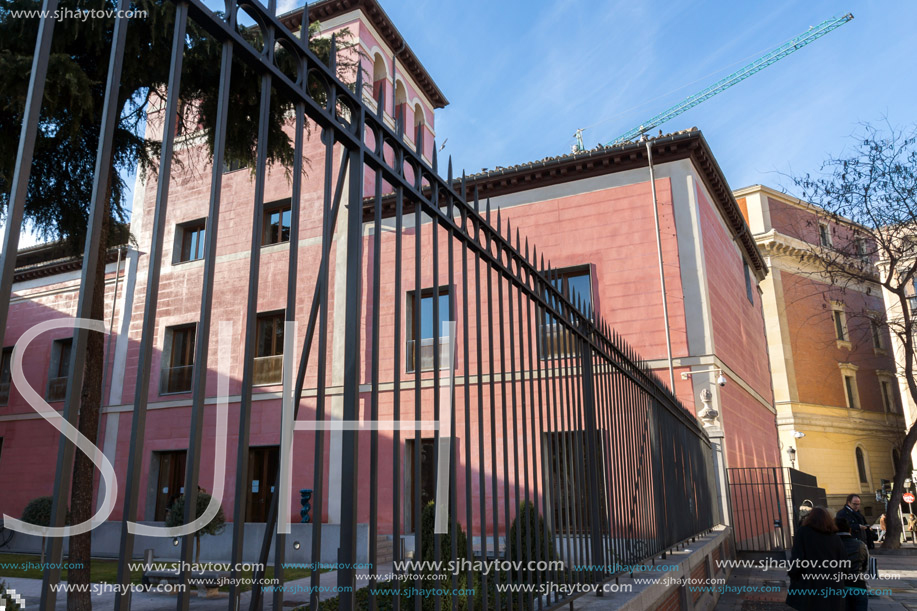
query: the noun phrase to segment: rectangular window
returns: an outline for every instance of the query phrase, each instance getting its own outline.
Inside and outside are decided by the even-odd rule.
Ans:
[[[819,223],[819,236],[820,246],[827,247],[831,246],[830,232],[828,225],[823,223]]]
[[[177,262],[182,262],[193,261],[203,259],[204,253],[205,221],[201,220],[179,226],[181,243],[180,241],[179,256]]]
[[[891,384],[888,380],[881,380],[880,384],[884,407],[886,411],[894,413],[897,412],[897,406]]]
[[[420,508],[421,512],[425,506],[435,500],[436,486],[435,438],[424,438],[422,439],[409,439],[405,440],[404,461],[405,486],[404,491],[404,524],[405,532],[412,530],[420,517],[416,515],[414,499],[419,484],[415,479],[415,453],[416,443],[420,442],[420,471],[419,490],[421,498]]]
[[[866,252],[866,243],[864,238],[859,237],[855,239],[855,243],[856,255],[861,261],[865,263],[869,261],[869,258]]]
[[[257,320],[257,335],[256,356],[254,364],[254,372],[253,383],[257,385],[278,384],[282,382],[282,369],[284,330],[284,311],[271,313],[259,314]]]
[[[600,473],[604,473],[604,465],[608,450],[605,442],[607,438],[602,430],[590,431],[575,430],[571,431],[544,433],[544,443],[549,480],[550,508],[556,533],[586,533],[586,528],[579,516],[588,515],[591,500],[590,491],[592,487],[588,482],[589,465],[594,462]],[[604,484],[600,483],[598,490],[599,521],[603,531],[607,532],[608,523],[604,514],[606,506],[606,493]],[[601,454],[596,458],[589,455],[587,434],[596,435],[596,446]]]
[[[851,408],[857,408],[859,407],[855,391],[855,382],[853,376],[844,375],[845,390],[847,395],[848,407]]]
[[[424,289],[418,294],[415,290],[407,293],[406,321],[407,354],[406,363],[407,371],[412,372],[417,370],[417,354],[419,354],[420,366],[421,371],[432,370],[434,366],[434,336],[439,338],[440,359],[439,364],[441,368],[445,366],[448,355],[447,337],[442,336],[442,322],[452,321],[450,306],[450,292],[448,287],[440,287],[436,289]],[[438,319],[434,320],[434,300],[438,305]],[[418,331],[414,326],[419,324],[419,337],[415,337]]]
[[[72,342],[72,338],[55,340],[52,346],[52,354],[47,396],[47,401],[59,401],[65,399],[70,362]]]
[[[750,269],[747,262],[743,261],[744,274],[746,289],[746,294],[748,299],[750,303],[754,303],[751,276]]]
[[[884,349],[881,330],[879,325],[875,320],[870,321],[872,335],[873,345],[875,349],[880,350]]]
[[[845,323],[843,316],[842,310],[834,310],[833,315],[837,340],[842,341],[848,341],[847,338]]]
[[[0,406],[4,406],[8,404],[11,384],[11,365],[12,347],[8,347],[2,349],[2,355],[0,355]]]
[[[165,521],[170,507],[184,492],[183,486],[184,482],[187,452],[183,450],[178,451],[156,452],[155,456],[158,460],[159,471],[157,483],[156,500],[154,515],[154,521]]]
[[[192,381],[195,335],[196,329],[194,325],[175,327],[166,330],[166,344],[165,351],[168,355],[163,370],[161,389],[161,393],[176,393],[187,392],[191,391]]]
[[[539,355],[541,359],[558,358],[571,355],[575,353],[574,338],[568,327],[555,319],[552,315],[545,313],[543,324],[539,327],[538,338]],[[591,274],[589,266],[578,266],[559,270],[552,284],[575,305],[581,301],[583,309],[591,313],[593,309],[593,303],[591,291]],[[556,302],[555,307],[560,309],[560,304]]]
[[[282,243],[289,242],[290,238],[291,216],[291,203],[288,201],[281,205],[265,209],[263,222],[262,241],[263,246]]]
[[[227,173],[239,170],[248,166],[246,164],[237,160],[231,160],[229,161],[224,161],[224,166],[223,173]]]

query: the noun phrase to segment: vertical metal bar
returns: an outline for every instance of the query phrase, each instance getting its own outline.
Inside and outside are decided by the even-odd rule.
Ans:
[[[600,461],[596,439],[598,429],[596,415],[597,407],[594,375],[591,348],[586,341],[581,341],[582,351],[583,408],[584,412],[584,432],[586,439],[588,462],[588,487],[590,498],[590,508],[589,506],[592,539],[591,548],[591,564],[598,566],[604,565],[602,531],[600,520],[599,497],[599,477],[595,463]],[[587,337],[591,337],[591,324],[584,318],[584,323],[587,333]],[[600,581],[601,572],[593,577],[596,582]]]
[[[403,206],[403,189],[399,183],[395,188],[395,258],[394,297],[394,344],[393,367],[394,371],[393,392],[393,418],[395,422],[400,421],[401,385],[401,357],[402,337],[401,319],[402,290]],[[393,447],[393,557],[396,567],[398,562],[404,560],[401,556],[401,497],[400,492],[402,483],[401,444],[400,429],[394,430]],[[396,150],[396,165],[399,171],[403,171],[404,162],[402,149]],[[393,598],[393,611],[400,611],[401,596],[396,594]]]
[[[377,169],[375,173],[373,240],[372,299],[372,329],[370,415],[372,421],[379,420],[379,380],[380,298],[381,270],[380,261],[382,254],[381,246],[382,234],[382,172]],[[377,603],[375,594],[376,580],[378,572],[378,475],[379,433],[375,427],[370,433],[370,521],[369,525],[370,597],[370,611],[375,611]]]
[[[440,379],[441,375],[440,340],[441,327],[439,306],[440,288],[439,284],[438,223],[435,213],[439,209],[438,182],[434,182],[431,189],[432,193],[431,200],[433,207],[431,211],[432,287],[433,285],[432,308],[433,388],[434,421],[440,422]],[[442,558],[441,551],[441,543],[442,535],[436,532],[434,527],[433,542],[433,559],[438,562]],[[441,430],[437,429],[434,434],[433,455],[433,465],[439,465]],[[440,611],[441,605],[441,597],[438,591],[434,596],[434,611]],[[436,168],[435,148],[434,150],[434,175]],[[439,488],[438,471],[435,489]]]
[[[475,248],[474,252],[475,272],[475,300],[477,380],[478,414],[477,422],[478,428],[478,453],[479,487],[481,558],[486,562],[488,558],[488,546],[487,537],[488,533],[486,504],[487,496],[485,465],[484,373],[483,344],[485,336],[484,329],[482,324],[481,257],[479,250]],[[474,206],[476,214],[476,221],[474,225],[474,237],[476,242],[481,243],[480,202],[476,188],[474,196]],[[482,610],[487,611],[490,604],[488,584],[489,575],[485,573],[482,577]],[[490,319],[488,314],[488,331],[490,323]],[[493,337],[487,332],[487,338]]]
[[[505,531],[504,540],[504,555],[507,560],[512,560],[512,549],[507,539],[511,522],[510,510],[509,465],[508,457],[509,451],[508,445],[510,441],[507,429],[507,394],[506,390],[507,376],[507,370],[505,340],[504,304],[503,291],[503,274],[501,269],[498,265],[495,270],[496,274],[498,313],[498,329],[500,352],[500,383],[501,399],[499,411],[501,415],[502,452],[503,460],[502,475],[504,483],[503,489],[504,501]],[[501,241],[501,215],[498,209],[497,217],[496,240],[498,260],[502,261],[503,255]],[[510,593],[506,595],[506,603],[508,610],[513,608],[513,597]],[[507,576],[509,582],[512,578],[511,570]]]
[[[323,196],[323,259],[326,263],[325,273],[319,280],[321,290],[319,308],[319,339],[317,369],[316,423],[325,420],[327,374],[328,309],[329,301],[329,265],[330,249],[335,229],[336,214],[332,213],[332,206],[336,212],[343,192],[345,173],[349,166],[349,159],[342,148],[338,186],[332,197],[331,189],[334,149],[334,137],[331,130],[325,130],[323,134],[325,149],[324,187]],[[315,562],[321,561],[323,510],[324,475],[326,463],[324,453],[325,435],[323,431],[317,430],[314,439],[313,488],[313,499],[317,499],[313,512],[317,515],[313,518],[311,560]],[[312,571],[310,582],[310,608],[317,608],[319,601],[320,571]]]
[[[285,322],[295,322],[298,269],[298,250],[300,234],[301,198],[303,163],[304,103],[297,103],[294,110],[295,120],[293,171],[291,195],[291,219],[286,302],[285,313]],[[284,584],[284,570],[286,546],[286,534],[278,528],[275,538],[274,549],[275,553],[273,578]],[[287,475],[282,467],[278,472],[272,500],[272,510],[276,504],[275,519],[269,521],[273,524],[281,511],[290,514],[290,505],[278,506],[282,488],[287,486]],[[273,597],[273,609],[283,609],[284,588],[274,588]],[[258,580],[262,572],[256,569],[256,580],[252,588],[252,600],[260,603],[262,588]],[[281,435],[287,435],[292,440],[294,422],[281,422]],[[300,393],[296,392],[294,383],[294,395],[282,400],[292,400],[297,409],[300,401]],[[292,466],[287,457],[280,456],[281,463]],[[297,417],[294,408],[293,421]],[[300,69],[306,67],[301,64]]]
[[[505,436],[506,441],[505,452],[509,452],[508,444],[512,443],[513,465],[513,477],[514,483],[512,505],[516,527],[516,541],[507,541],[507,548],[514,548],[511,557],[519,561],[522,557],[522,523],[519,519],[520,487],[519,464],[519,445],[518,440],[520,436],[517,414],[517,376],[521,370],[516,368],[515,349],[515,320],[513,302],[513,289],[512,274],[507,279],[507,296],[509,360],[509,369],[510,391],[512,410],[512,429],[511,434]],[[524,604],[524,595],[520,590],[517,594],[517,601],[521,608]],[[511,263],[513,256],[510,250],[507,259],[507,267],[511,268]],[[511,235],[507,222],[508,241]],[[509,525],[506,536],[509,540]],[[508,520],[507,525],[512,523]]]
[[[534,368],[531,358],[531,335],[528,323],[529,301],[525,299],[525,310],[523,310],[523,295],[524,291],[521,287],[517,292],[517,314],[520,355],[520,364],[521,432],[517,433],[522,439],[524,501],[526,510],[524,515],[525,525],[517,509],[517,529],[521,535],[524,526],[526,535],[524,549],[520,546],[518,558],[529,562],[540,559],[540,530],[537,526],[537,477],[533,471],[532,483],[534,488],[534,502],[530,505],[529,468],[529,451],[528,426],[529,420],[526,413],[526,374],[529,378],[529,405],[532,417],[532,453],[535,453],[534,430],[534,390],[533,386]],[[541,573],[526,569],[527,585],[532,586]],[[525,597],[526,608],[534,609],[534,593],[532,587]],[[528,347],[529,360],[527,370],[525,356],[526,338]],[[516,278],[524,283],[523,274],[521,270]],[[518,227],[517,229],[517,251],[519,249]],[[521,505],[517,492],[517,508]],[[528,258],[528,251],[526,247],[526,262]],[[534,468],[534,456],[532,462]]]
[[[118,102],[128,19],[123,16],[128,1],[119,0],[119,16],[115,19],[100,130],[100,136],[95,165],[88,227],[82,264],[80,288],[76,318],[90,318],[95,300],[96,270],[100,253],[100,242],[109,194],[110,174],[112,170],[112,144],[115,127],[121,112]],[[31,163],[31,151],[25,150],[34,148],[34,131],[24,124],[23,137],[27,142],[21,144],[19,153],[25,156],[17,160],[24,184],[14,185],[22,191],[11,193],[10,212],[4,246],[4,281],[9,281],[9,288],[5,286],[3,295],[8,295],[12,285],[12,274],[17,254],[18,243],[8,232],[21,229],[21,209],[18,225],[12,217],[16,200],[23,201],[26,194],[29,170],[22,165]],[[89,330],[78,328],[74,331],[63,418],[73,425],[77,424]],[[62,435],[59,442],[50,521],[50,526],[59,527],[64,526],[67,504],[66,494],[70,491],[75,449],[74,443]],[[57,593],[49,587],[60,582],[63,538],[53,537],[49,543],[49,568],[45,568],[42,581],[40,609],[54,609]],[[36,51],[39,56],[33,63],[40,70],[47,65],[48,46],[54,27],[45,25],[45,19],[54,19],[50,16],[42,19]],[[36,120],[41,103],[41,94],[26,109],[25,121]],[[44,73],[30,80],[30,92],[37,94],[43,89]],[[171,142],[167,137],[163,144],[163,163],[171,154]],[[181,57],[177,60],[179,76],[172,80],[175,71],[170,69],[170,83],[177,89],[180,75]],[[0,298],[4,320],[8,309],[9,298]],[[173,68],[176,61],[173,47]],[[183,15],[179,4],[178,15]],[[1,328],[5,329],[5,319]]]
[[[2,346],[6,328],[19,243],[35,145],[51,47],[56,20],[53,16],[58,6],[58,0],[43,0],[41,8],[44,17],[40,19],[31,68],[16,158],[7,210],[0,263],[0,346]]]
[[[362,307],[362,259],[363,159],[364,151],[362,147],[350,151],[350,169],[347,247],[346,312],[343,402],[343,421],[359,421],[360,396],[359,392],[361,348],[360,312]],[[338,570],[338,586],[350,589],[341,593],[340,602],[343,609],[353,608],[356,584],[353,566],[356,560],[358,489],[358,442],[356,430],[344,430],[342,445],[341,542],[338,561],[348,566]],[[365,109],[361,103],[360,108],[351,111],[360,134],[363,130]],[[362,71],[358,69],[357,92],[362,90]]]
[[[491,462],[492,506],[494,552],[496,557],[500,556],[499,543],[499,524],[497,470],[497,457],[496,442],[497,438],[496,423],[496,406],[494,382],[496,371],[494,353],[494,336],[495,332],[493,310],[493,271],[489,263],[485,262],[485,267],[487,287],[488,327],[490,339],[488,343],[489,383],[490,413],[489,411],[490,429]],[[487,252],[490,252],[492,237],[490,231],[490,200],[487,204],[487,228],[485,232]],[[495,590],[495,609],[502,609],[501,596],[498,586]],[[494,585],[499,586],[501,580],[499,571],[494,571]],[[502,333],[502,328],[495,330]]]
[[[412,359],[414,378],[414,404],[415,420],[420,421],[422,417],[421,330],[420,318],[421,314],[423,279],[421,274],[422,222],[421,202],[414,200],[415,251],[414,256],[414,270],[413,315],[412,319],[413,333]],[[414,431],[413,473],[412,477],[413,497],[412,526],[414,533],[414,561],[422,561],[422,531],[421,524],[422,518],[421,473],[422,447],[423,440],[421,431]],[[421,598],[415,594],[414,599],[414,611],[421,611]],[[415,582],[415,589],[420,589],[422,582],[418,578]],[[420,183],[419,171],[416,182]]]
[[[472,456],[471,452],[472,438],[470,386],[471,375],[469,337],[469,320],[470,316],[468,294],[468,276],[469,272],[468,259],[468,244],[466,240],[461,241],[462,311],[462,332],[464,388],[464,429],[463,442],[465,453],[465,509],[467,537],[467,559],[474,560],[473,543],[473,532],[474,520],[472,498]],[[467,238],[467,225],[468,205],[461,201],[462,211],[462,232]],[[469,567],[466,576],[466,583],[470,585],[473,581],[473,573]],[[477,389],[480,395],[480,364],[478,363]],[[469,611],[474,611],[474,597],[468,600]],[[467,192],[463,175],[461,192],[464,196]],[[474,338],[479,348],[481,339],[479,334]],[[483,471],[483,463],[477,467]],[[486,588],[482,596],[486,599]],[[482,513],[481,520],[485,519]]]
[[[266,172],[272,81],[271,72],[264,72],[261,78],[255,180],[248,288],[243,355],[243,368],[237,450],[236,483],[233,517],[232,561],[230,591],[230,604],[234,604],[239,594],[238,574],[237,565],[242,562],[245,524],[245,517],[248,495],[248,469],[255,348],[257,332],[257,302],[260,273],[260,252],[262,241]],[[274,44],[273,28],[266,27],[264,47],[272,57]],[[186,536],[183,543],[182,558],[190,563],[191,538]],[[190,495],[196,495],[196,481],[187,482],[186,491],[191,486]],[[183,595],[182,609],[187,610],[187,597]],[[186,520],[191,507],[186,503]]]

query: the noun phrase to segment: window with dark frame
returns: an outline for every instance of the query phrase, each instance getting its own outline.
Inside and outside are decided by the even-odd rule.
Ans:
[[[573,334],[561,323],[545,311],[542,324],[538,328],[538,352],[541,359],[559,358],[571,355],[575,351]],[[591,270],[589,265],[561,269],[556,271],[552,284],[575,305],[579,301],[583,301],[583,309],[590,312],[594,311],[591,287]],[[560,304],[556,303],[555,307],[560,310]]]
[[[2,349],[2,355],[0,355],[0,406],[4,406],[8,405],[11,385],[11,365],[12,347],[7,347]]]
[[[163,380],[160,394],[189,392],[191,390],[193,369],[194,349],[196,327],[191,324],[167,329],[171,342],[168,358],[167,365],[163,370]]]
[[[876,321],[872,320],[870,322],[872,334],[873,344],[874,348],[880,350],[884,349],[882,339],[881,330],[879,325]]]
[[[185,262],[203,259],[204,255],[204,242],[206,221],[200,220],[180,226],[181,236],[181,240],[179,252],[178,262]]]
[[[406,368],[409,373],[417,370],[416,358],[419,353],[421,371],[433,370],[434,366],[434,336],[439,338],[440,360],[440,367],[445,366],[448,348],[446,338],[442,336],[442,322],[452,321],[450,305],[451,303],[449,287],[442,286],[437,289],[432,288],[420,290],[419,299],[417,291],[409,291],[407,295],[406,320],[405,326],[407,343],[406,352]],[[415,341],[415,319],[419,315],[419,341]],[[438,299],[438,320],[434,321],[434,299]]]
[[[823,223],[819,223],[819,234],[820,246],[827,247],[831,246],[830,233],[828,225]]]
[[[48,386],[47,401],[59,401],[65,399],[69,371],[72,343],[72,337],[63,339],[55,340],[52,346],[52,359]]]
[[[228,161],[224,161],[223,172],[224,174],[236,171],[247,167],[248,165],[238,160],[230,160]]]
[[[752,285],[750,269],[747,262],[743,260],[744,278],[745,278],[746,292],[747,297],[750,303],[754,303]]]
[[[184,482],[187,452],[186,450],[155,452],[155,457],[158,461],[159,470],[157,483],[156,500],[154,510],[154,521],[165,521],[170,507],[184,492]]]
[[[858,403],[856,399],[854,379],[853,376],[848,375],[844,375],[844,382],[848,400],[848,408],[858,408]]]
[[[848,340],[844,323],[842,311],[840,310],[833,310],[833,316],[835,327],[836,335],[836,339],[842,341],[846,341]]]
[[[291,221],[291,201],[287,201],[279,205],[274,205],[265,208],[263,223],[262,238],[262,246],[284,243],[290,241]]]
[[[278,384],[282,382],[282,366],[285,316],[283,311],[259,314],[257,318],[257,334],[256,355],[254,366],[253,385]]]
[[[881,387],[883,400],[886,411],[893,413],[897,413],[897,405],[891,385],[888,380],[881,380],[880,385]]]
[[[865,458],[862,449],[858,447],[855,452],[858,472],[860,483],[865,485],[869,482],[865,463]]]

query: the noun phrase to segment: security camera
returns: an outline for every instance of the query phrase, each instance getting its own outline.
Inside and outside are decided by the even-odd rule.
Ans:
[[[718,377],[717,379],[717,383],[720,387],[724,387],[726,384],[727,380],[725,376],[721,373]]]

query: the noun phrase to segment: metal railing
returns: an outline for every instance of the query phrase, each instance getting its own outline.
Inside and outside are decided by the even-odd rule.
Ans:
[[[499,586],[522,579],[530,584],[596,584],[615,575],[615,565],[635,564],[713,527],[712,463],[708,436],[624,341],[589,306],[558,291],[556,271],[488,202],[466,201],[467,185],[453,178],[451,160],[444,179],[438,171],[435,145],[432,167],[405,142],[402,122],[394,129],[365,106],[361,71],[354,88],[338,79],[333,65],[327,66],[277,20],[276,4],[244,3],[245,10],[260,23],[264,50],[254,48],[236,29],[237,3],[229,0],[225,18],[198,0],[175,3],[175,30],[150,243],[142,246],[148,257],[129,453],[123,500],[118,582],[128,584],[135,540],[125,524],[137,520],[163,246],[186,27],[189,17],[223,45],[209,206],[191,392],[192,400],[185,484],[187,508],[196,508],[220,214],[230,67],[235,60],[247,64],[263,80],[247,285],[234,281],[232,298],[247,297],[240,355],[242,372],[235,471],[232,564],[242,561],[250,434],[253,418],[252,387],[274,373],[280,358],[255,359],[260,256],[267,158],[267,108],[274,92],[292,101],[295,146],[285,317],[291,322],[303,301],[309,313],[297,365],[293,397],[302,397],[307,373],[317,386],[307,410],[295,399],[296,418],[327,421],[328,377],[332,369],[342,375],[342,420],[433,422],[436,499],[448,533],[425,531],[419,518],[410,533],[401,530],[408,507],[420,517],[424,464],[420,443],[413,443],[411,488],[403,497],[406,440],[424,438],[422,431],[343,428],[333,461],[339,461],[339,480],[326,482],[325,434],[315,435],[311,487],[317,500],[339,493],[338,561],[349,567],[357,561],[357,525],[369,524],[370,585],[377,585],[379,535],[394,539],[394,560],[402,560],[401,540],[413,546],[417,558],[503,558],[510,561],[561,560],[562,566],[543,571],[460,572],[439,586],[474,588],[466,603],[476,609],[553,609],[571,600],[560,588],[543,595],[501,593]],[[405,372],[405,290],[452,286],[450,311],[464,313],[456,322],[454,352],[444,355],[438,334],[421,351],[421,370],[431,361],[434,376]],[[322,135],[325,155],[311,165],[320,168],[322,221],[318,252],[309,252],[320,265],[310,301],[298,285],[304,126],[307,118]],[[20,220],[53,30],[53,16],[42,19],[8,219],[12,227]],[[92,300],[105,188],[97,188],[92,203],[77,317],[88,318]],[[63,417],[75,425],[88,332],[75,331]],[[63,524],[75,448],[62,436],[54,487],[53,524]],[[345,182],[347,198],[342,294],[333,295],[329,259]],[[274,533],[278,495],[274,495],[260,558],[266,562],[273,536],[275,577],[282,580],[287,535]],[[106,101],[95,183],[104,187],[112,152],[111,132],[119,113]],[[106,100],[117,99],[127,18],[116,18]],[[343,358],[330,362],[330,298],[341,317]],[[4,257],[0,330],[5,328],[14,257]],[[300,79],[293,81],[271,61],[280,47],[295,58]],[[53,609],[56,597],[47,585],[60,581],[59,570],[46,570],[40,608]],[[312,525],[312,559],[319,560],[324,533],[321,518]],[[552,320],[551,347],[562,337],[563,349],[539,349],[545,320]],[[338,586],[357,588],[354,568],[338,569]],[[192,563],[193,535],[182,537],[182,561]],[[340,609],[357,609],[354,590],[340,594]],[[52,540],[49,564],[61,562],[62,545]],[[312,609],[317,605],[319,571],[312,572]],[[250,608],[261,608],[261,586],[253,587]],[[374,193],[364,194],[364,172],[373,174]],[[17,241],[6,232],[4,253],[15,252]],[[310,95],[305,76],[323,89],[319,97]],[[228,608],[235,609],[240,591],[232,584]],[[284,607],[284,591],[273,592],[275,610]],[[189,609],[188,591],[178,595],[178,609]],[[129,595],[118,595],[117,609],[129,609]],[[454,366],[443,376],[444,356],[455,356]],[[414,316],[412,337],[420,337],[421,316]],[[420,596],[393,607],[421,607]],[[458,601],[435,596],[436,604],[451,607]],[[438,299],[433,300],[432,320],[441,320]],[[54,12],[56,0],[44,0],[42,8]]]

